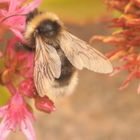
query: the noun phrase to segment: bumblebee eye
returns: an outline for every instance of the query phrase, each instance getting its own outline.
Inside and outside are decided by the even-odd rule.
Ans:
[[[37,29],[39,34],[42,35],[44,35],[49,38],[53,37],[57,35],[60,29],[60,26],[56,21],[46,20],[42,22],[41,22]]]

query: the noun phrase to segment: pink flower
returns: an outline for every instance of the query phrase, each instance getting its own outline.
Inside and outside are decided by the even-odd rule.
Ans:
[[[19,90],[22,95],[32,98],[35,97],[36,93],[36,92],[33,80],[32,78],[28,78],[28,79],[22,81],[19,86]]]
[[[28,14],[29,12],[33,11],[34,9],[37,8],[41,2],[41,0],[35,0],[33,2],[31,2],[27,5],[27,4],[25,5],[24,2],[26,2],[27,0],[0,0],[0,3],[8,3],[9,6],[8,9],[2,9],[0,10],[0,21],[3,21],[2,24],[3,24],[6,26],[18,37],[23,40],[23,35],[22,34],[23,34],[23,31],[25,30],[25,20],[26,20],[26,17],[25,16],[19,16],[19,15],[25,15],[25,14]],[[12,15],[17,15],[17,16],[12,16]],[[7,18],[6,20],[3,19]],[[7,18],[7,17],[10,17],[10,18]],[[12,17],[10,17],[11,15]],[[24,5],[23,4],[24,4]]]
[[[23,98],[17,92],[11,99],[8,105],[4,106],[0,108],[0,117],[2,117],[3,118],[1,123],[0,126],[0,140],[4,140],[13,129],[13,131],[17,128],[19,128],[26,136],[28,140],[34,140],[36,139],[34,131],[32,124],[32,122],[34,119],[33,115],[29,110],[27,104],[25,103]]]
[[[21,50],[17,50],[16,47],[15,48],[17,42],[20,42],[20,40],[16,38],[11,38],[8,43],[4,57],[5,57],[5,63],[6,67],[13,70],[13,72],[14,72],[19,75],[26,78],[31,77],[33,76],[33,72],[34,58],[34,53],[26,51]]]
[[[140,18],[139,20],[140,14],[140,0],[104,0],[109,7],[116,10],[120,12],[120,16],[116,18],[113,18],[111,23],[113,24],[112,28],[117,28],[117,30],[112,33],[112,35],[106,37],[102,36],[95,36],[90,40],[96,40],[101,41],[108,44],[112,45],[116,48],[110,52],[106,55],[112,60],[120,60],[121,63],[119,64],[120,66],[114,68],[114,72],[111,74],[113,75],[118,73],[122,71],[127,71],[128,75],[124,81],[119,89],[121,90],[127,87],[130,83],[132,81],[135,79],[140,79],[140,53],[139,49],[140,45]],[[138,93],[140,93],[140,86],[138,86],[138,90],[137,88]]]

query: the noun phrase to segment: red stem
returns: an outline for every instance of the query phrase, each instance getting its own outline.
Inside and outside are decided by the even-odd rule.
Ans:
[[[13,84],[10,82],[6,84],[7,89],[9,90],[12,95],[14,95],[17,91]]]

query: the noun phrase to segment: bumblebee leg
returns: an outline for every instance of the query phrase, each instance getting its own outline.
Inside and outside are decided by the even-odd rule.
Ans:
[[[35,50],[35,48],[32,48],[27,45],[20,42],[17,42],[15,46],[15,50],[18,52],[19,51],[25,51],[34,52]]]

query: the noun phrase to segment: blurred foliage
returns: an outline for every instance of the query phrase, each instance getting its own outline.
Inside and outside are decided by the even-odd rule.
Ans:
[[[105,14],[106,10],[106,8],[102,0],[70,0],[43,0],[41,7],[42,10],[46,10],[51,11],[56,13],[62,18],[67,21],[72,22],[83,22],[87,20],[91,20],[99,18],[101,15]]]
[[[0,100],[1,98],[0,102],[0,106],[4,106],[2,105],[6,104],[10,97],[9,91],[7,90],[8,89],[3,86],[0,86]]]

